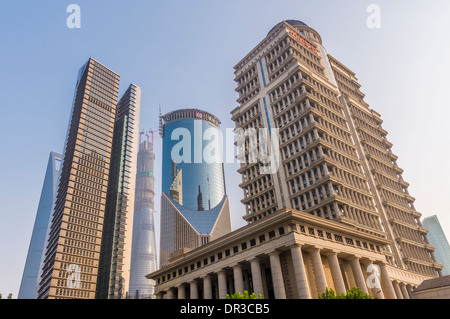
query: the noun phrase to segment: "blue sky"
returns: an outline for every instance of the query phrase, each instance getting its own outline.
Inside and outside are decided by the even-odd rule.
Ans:
[[[209,111],[222,119],[222,128],[233,127],[229,112],[237,106],[233,68],[267,33],[275,24],[285,19],[300,19],[320,33],[327,51],[356,73],[369,104],[381,115],[395,154],[399,156],[398,163],[405,171],[402,177],[411,184],[409,191],[416,199],[415,208],[425,216],[436,214],[450,237],[450,216],[446,201],[450,188],[450,172],[446,164],[450,153],[448,125],[450,99],[449,95],[450,45],[448,34],[450,27],[450,2],[443,0],[418,1],[300,0],[155,1],[151,0],[109,1],[54,0],[50,1],[5,1],[0,1],[0,150],[0,200],[2,204],[0,228],[0,293],[17,296],[49,154],[52,150],[62,152],[78,70],[91,56],[121,75],[120,96],[132,81],[142,88],[140,127],[157,129],[158,106],[161,101],[163,113],[180,108],[195,107]],[[240,176],[236,174],[237,164],[225,164],[227,189],[232,205],[232,229],[243,225],[244,207],[239,203],[243,193],[239,188]],[[81,29],[70,29],[66,27],[67,5],[77,3],[81,9]],[[366,7],[373,2],[381,7],[381,29],[368,29]],[[157,178],[161,163],[157,153],[155,173]],[[157,139],[157,151],[162,146]]]

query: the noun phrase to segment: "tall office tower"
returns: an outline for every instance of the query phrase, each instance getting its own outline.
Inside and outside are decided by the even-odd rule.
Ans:
[[[36,299],[38,287],[38,278],[40,270],[40,265],[44,250],[46,237],[50,219],[53,211],[53,206],[55,201],[59,178],[59,174],[61,163],[62,155],[55,152],[51,152],[49,158],[46,171],[38,208],[32,234],[24,270],[18,297],[20,299]]]
[[[130,271],[135,195],[136,173],[140,110],[141,90],[138,86],[131,84],[117,104],[109,176],[108,188],[103,226],[96,296],[97,299],[119,299],[127,296],[130,282]]]
[[[190,249],[198,247],[231,231],[230,217],[228,199],[225,189],[225,183],[222,158],[222,148],[220,134],[220,121],[210,113],[196,109],[180,109],[160,117],[160,134],[163,139],[161,215],[160,267],[167,265],[169,261],[171,253],[185,248]]]
[[[147,140],[140,140],[137,164],[135,203],[133,234],[133,243],[131,261],[130,288],[130,296],[136,298],[153,298],[154,288],[154,281],[145,278],[146,275],[157,270],[157,263],[156,240],[154,216],[154,199],[155,195],[154,186],[155,179],[154,174],[154,165],[155,155],[153,151],[154,139],[153,132],[146,133],[142,130],[140,137],[145,133]]]
[[[59,183],[53,215],[51,222],[38,293],[39,299],[72,298],[95,298],[103,225],[107,195],[109,173],[119,80],[119,75],[91,58],[80,70],[77,81],[75,94],[64,151]]]
[[[436,246],[435,255],[437,261],[444,266],[442,270],[442,275],[450,275],[450,246],[448,241],[443,230],[439,221],[436,215],[435,215],[424,218],[422,222],[423,226],[428,229],[428,238],[431,245]]]
[[[278,170],[271,174],[261,174],[264,164],[249,161],[247,152],[239,155],[244,161],[239,170],[242,175],[243,202],[246,208],[245,221],[252,223],[285,207],[292,208],[353,227],[357,230],[389,240],[385,253],[387,262],[394,267],[430,277],[438,275],[442,266],[436,262],[433,253],[434,247],[430,245],[419,219],[421,215],[414,208],[414,199],[408,192],[408,183],[401,178],[403,170],[396,165],[397,156],[392,153],[392,144],[387,139],[387,132],[382,128],[380,116],[365,103],[354,73],[326,52],[319,33],[301,21],[288,19],[274,26],[263,40],[235,66],[235,79],[237,87],[239,106],[231,112],[237,128],[242,128],[244,132],[250,128],[268,128],[270,139],[278,139],[279,161]],[[242,144],[244,137],[240,136],[238,144]],[[248,140],[245,149],[250,152]]]

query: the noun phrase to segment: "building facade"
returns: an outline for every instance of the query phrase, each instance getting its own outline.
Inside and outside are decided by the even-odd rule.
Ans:
[[[146,275],[157,270],[157,259],[154,209],[155,187],[154,165],[155,155],[153,149],[153,131],[150,134],[146,133],[147,139],[140,141],[137,164],[135,202],[133,234],[133,243],[131,261],[130,288],[129,294],[131,298],[154,298],[154,282],[145,278]],[[140,138],[145,133],[140,132]],[[150,141],[150,135],[152,140]]]
[[[354,73],[326,52],[319,34],[300,20],[286,20],[274,26],[263,40],[234,67],[239,106],[230,112],[236,127],[241,176],[247,226],[185,254],[181,260],[174,256],[168,266],[148,276],[157,281],[156,292],[162,298],[224,298],[225,294],[245,290],[262,294],[264,298],[315,298],[329,286],[340,293],[355,285],[378,298],[411,298],[413,289],[423,281],[441,275],[442,265],[437,262],[433,253],[435,247],[428,242],[427,231],[420,222],[421,214],[414,209],[414,199],[408,192],[408,183],[402,179],[402,169],[396,165],[397,156],[393,154],[379,115],[366,104]],[[267,170],[268,162],[260,160],[262,150],[266,150],[271,160],[271,170]]]
[[[95,297],[103,221],[105,210],[113,134],[119,79],[118,75],[93,59],[89,59],[79,72],[63,157],[60,181],[53,216],[51,223],[38,294],[38,298],[87,298],[91,299]]]
[[[225,183],[222,158],[222,146],[220,136],[220,121],[210,113],[196,109],[183,109],[171,112],[160,117],[161,121],[160,133],[163,141],[161,215],[160,267],[164,267],[168,264],[171,253],[184,248],[195,248],[232,230],[231,229],[228,200],[225,189]]]
[[[140,89],[132,84],[118,104],[119,75],[95,60],[91,58],[79,71],[64,150],[60,179],[42,265],[42,273],[39,279],[38,299],[84,299],[105,298],[122,294],[129,283],[129,255],[131,251],[131,241],[134,195],[135,162],[137,145],[133,140],[137,140],[139,115]]]
[[[402,179],[402,170],[396,163],[397,157],[392,151],[379,114],[370,108],[365,101],[354,73],[327,52],[318,33],[301,21],[289,20],[277,24],[259,44],[242,60],[235,66],[235,79],[239,96],[237,101],[240,105],[231,112],[237,128],[261,127],[276,128],[279,141],[280,164],[275,174],[260,174],[261,163],[243,162],[239,171],[243,175],[244,204],[246,208],[245,220],[250,223],[284,207],[289,207],[344,224],[353,225],[358,229],[390,240],[386,254],[390,265],[428,276],[437,276],[442,266],[437,263],[433,254],[434,247],[429,244],[426,235],[427,231],[420,222],[420,213],[414,209],[414,199],[408,192],[408,183]]]
[[[38,280],[41,267],[41,262],[45,246],[49,222],[51,218],[57,192],[62,155],[55,152],[51,152],[49,158],[46,171],[38,208],[29,247],[18,297],[20,299],[36,299],[38,287]]]
[[[413,292],[414,299],[450,299],[450,276],[448,275],[423,281]]]
[[[430,244],[436,247],[435,253],[436,259],[439,263],[443,265],[442,274],[446,276],[450,275],[450,246],[440,223],[436,215],[432,215],[423,219],[422,223],[425,228],[428,229],[428,237]]]
[[[173,255],[169,266],[147,275],[147,279],[156,280],[155,294],[162,299],[225,299],[227,295],[245,291],[261,295],[263,299],[316,299],[328,287],[340,293],[356,286],[378,299],[411,299],[414,288],[430,277],[401,270],[389,264],[385,254],[389,240],[356,229],[352,226],[339,223],[292,209],[281,209],[256,222],[247,225],[193,250]]]
[[[130,283],[130,274],[135,197],[136,172],[138,145],[139,124],[141,89],[136,84],[131,84],[118,102],[114,130],[107,198],[103,227],[96,299],[119,299],[127,296]]]

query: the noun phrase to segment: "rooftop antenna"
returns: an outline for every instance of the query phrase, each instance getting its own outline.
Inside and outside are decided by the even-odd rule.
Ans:
[[[161,101],[159,104],[159,133],[160,137],[163,137],[164,133],[163,126],[163,120],[161,106]]]
[[[141,143],[142,136],[145,132],[143,129],[139,134],[139,146]]]

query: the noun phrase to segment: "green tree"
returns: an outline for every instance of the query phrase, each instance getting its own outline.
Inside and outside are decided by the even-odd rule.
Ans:
[[[371,295],[368,294],[364,292],[358,287],[354,287],[346,291],[348,292],[335,295],[336,294],[332,288],[328,289],[328,287],[327,287],[325,292],[321,294],[318,295],[319,299],[372,299]]]
[[[238,292],[230,296],[229,294],[226,294],[226,299],[262,299],[262,295],[260,294],[259,293],[257,297],[256,294],[253,292],[250,296],[247,290],[246,292],[246,289],[242,295],[240,292]]]
[[[7,299],[12,299],[12,293],[9,293],[7,297]],[[2,295],[0,292],[0,299],[2,299]]]

